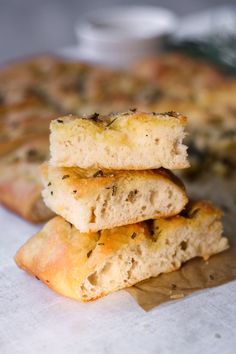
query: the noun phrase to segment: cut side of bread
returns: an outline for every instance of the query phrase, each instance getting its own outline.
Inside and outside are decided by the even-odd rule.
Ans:
[[[104,169],[133,170],[156,169],[162,167],[169,169],[181,169],[189,166],[187,158],[187,147],[182,143],[185,136],[186,117],[174,112],[160,113],[145,113],[134,110],[123,113],[113,114],[106,116],[102,116],[96,113],[89,116],[69,116],[56,119],[51,122],[50,147],[51,157],[50,164],[62,167],[99,168]]]
[[[48,207],[71,223],[79,230],[83,232],[97,231],[103,229],[108,229],[119,226],[159,217],[169,217],[178,214],[184,207],[188,201],[184,187],[180,180],[170,172],[164,169],[140,171],[94,170],[86,170],[78,168],[68,168],[56,167],[44,164],[41,169],[45,188],[42,193],[45,202]]]
[[[16,253],[15,260],[18,266],[35,276],[51,288],[61,294],[78,300],[85,301],[93,300],[114,291],[131,286],[140,281],[164,273],[176,270],[185,262],[194,257],[201,257],[205,259],[228,248],[228,240],[222,236],[221,212],[206,202],[195,202],[186,209],[183,215],[179,215],[168,219],[162,219],[134,224],[94,233],[80,233],[77,229],[60,217],[56,217],[47,223],[42,230],[34,236]]]

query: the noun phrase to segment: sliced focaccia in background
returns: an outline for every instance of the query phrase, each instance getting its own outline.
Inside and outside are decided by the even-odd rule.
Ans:
[[[171,52],[162,56],[147,58],[137,63],[133,66],[132,70],[137,76],[147,80],[160,91],[159,98],[154,92],[154,99],[149,102],[149,110],[159,111],[166,110],[174,110],[184,113],[188,118],[188,126],[189,134],[186,141],[187,145],[190,147],[188,151],[190,158],[191,168],[187,171],[182,171],[192,177],[198,178],[206,174],[210,179],[212,174],[216,174],[221,177],[229,176],[236,172],[236,156],[235,152],[236,144],[236,82],[235,77],[222,72],[213,65],[201,60],[182,54]]]
[[[167,97],[177,98],[186,100],[190,100],[208,90],[210,90],[224,82],[226,76],[216,69],[215,65],[210,65],[206,61],[175,52],[171,52],[160,56],[155,56],[142,59],[134,64],[130,70],[137,76],[147,80],[151,83],[154,83],[163,91]]]
[[[49,134],[49,129],[50,121],[58,115],[55,110],[35,100],[32,100],[28,102],[23,102],[20,104],[16,104],[0,109],[0,157],[17,147],[32,140],[40,135],[44,135],[45,136]]]
[[[143,109],[150,100],[149,97],[151,92],[153,98],[153,92],[155,89],[150,82],[137,77],[125,71],[107,69],[100,66],[89,65],[79,62],[65,62],[66,69],[61,73],[53,78],[43,82],[40,86],[46,100],[60,109],[65,112],[77,114],[91,114],[97,111],[103,114],[108,114],[113,111],[117,112],[127,110],[133,107],[138,107]]]
[[[0,202],[12,210],[26,219],[33,222],[39,222],[47,220],[54,214],[46,207],[41,196],[42,185],[40,175],[39,167],[48,156],[48,136],[43,137],[39,137],[24,144],[2,157],[0,161],[0,168],[1,172],[0,177]]]

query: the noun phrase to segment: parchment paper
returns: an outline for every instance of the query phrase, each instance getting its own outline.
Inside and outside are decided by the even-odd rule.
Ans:
[[[143,281],[130,288],[126,289],[135,299],[142,308],[147,311],[161,304],[166,302],[180,299],[197,291],[221,285],[230,281],[236,278],[236,179],[234,175],[227,179],[223,179],[216,177],[208,176],[197,181],[198,182],[187,183],[189,195],[200,199],[210,199],[223,210],[225,214],[223,219],[224,229],[224,235],[227,236],[230,242],[230,249],[212,257],[207,262],[199,258],[191,260],[182,266],[180,270]]]

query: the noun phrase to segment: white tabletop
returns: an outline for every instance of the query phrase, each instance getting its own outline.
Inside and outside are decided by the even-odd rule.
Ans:
[[[0,224],[1,236],[0,259],[0,350],[0,354],[27,354],[42,353],[46,354],[101,353],[107,354],[120,353],[124,354],[159,353],[179,353],[183,354],[202,353],[234,354],[236,350],[236,281],[220,287],[194,294],[187,298],[160,306],[151,311],[146,312],[136,304],[135,300],[126,291],[121,291],[94,302],[84,304],[60,296],[50,290],[39,281],[18,269],[13,261],[13,257],[18,248],[34,233],[41,227],[30,224],[0,207]]]

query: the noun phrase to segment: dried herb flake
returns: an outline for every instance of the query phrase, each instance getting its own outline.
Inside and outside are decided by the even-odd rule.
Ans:
[[[62,179],[65,179],[70,177],[70,175],[66,175],[62,176]]]
[[[104,176],[104,174],[102,170],[99,170],[93,174],[93,177],[100,177]]]
[[[26,153],[26,157],[27,161],[32,163],[37,162],[41,162],[45,160],[45,155],[35,149],[29,149]]]
[[[106,128],[111,126],[118,118],[117,116],[116,118],[115,118],[110,122],[106,125]]]
[[[90,250],[87,254],[87,258],[89,258],[91,255],[93,250]]]
[[[134,231],[133,234],[132,233],[131,237],[133,240],[137,235],[136,231],[135,233]]]
[[[182,241],[180,244],[180,246],[181,250],[185,251],[186,250],[188,245],[186,241]]]
[[[112,196],[115,196],[117,191],[118,187],[114,185],[113,187],[112,185]]]
[[[99,113],[96,113],[96,112],[90,116],[90,119],[95,121],[96,122],[97,122],[99,117]]]
[[[62,181],[63,180],[70,177],[69,175],[65,175],[62,177]]]

